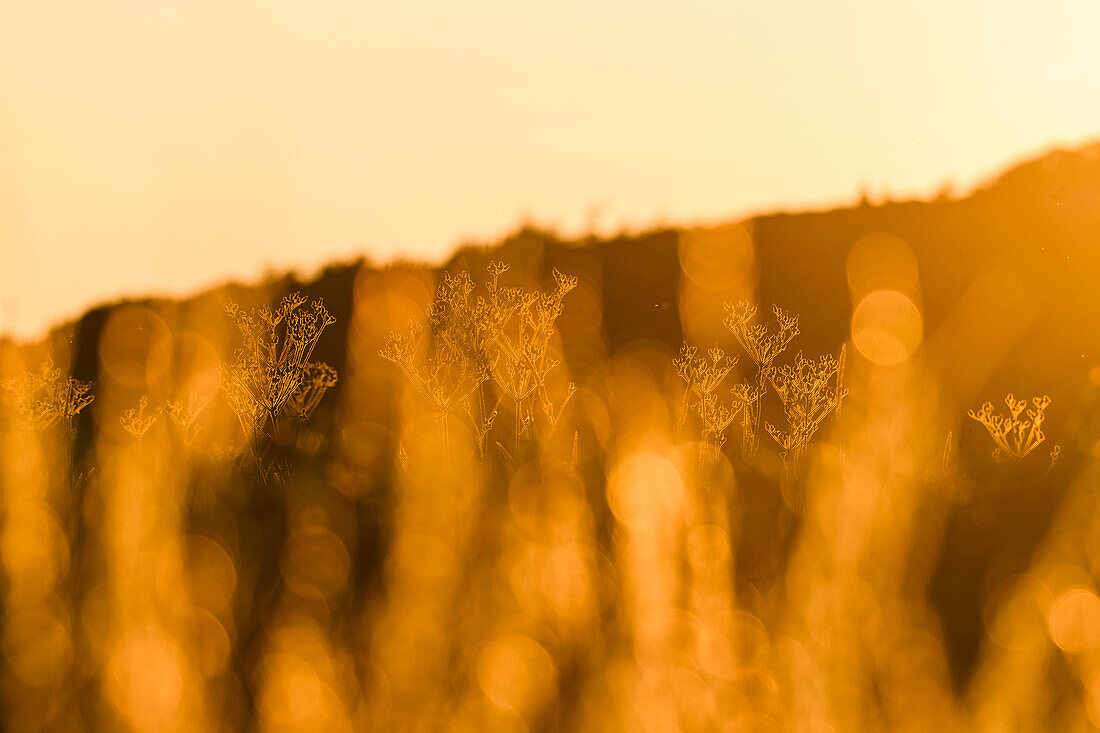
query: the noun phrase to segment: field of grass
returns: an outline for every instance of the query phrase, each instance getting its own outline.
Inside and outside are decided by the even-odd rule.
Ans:
[[[38,344],[0,344],[0,657],[0,711],[4,730],[767,731],[1086,730],[1100,726],[1100,410],[1095,320],[1036,330],[1033,325],[1088,298],[1077,273],[1032,286],[1035,269],[1023,246],[1000,258],[939,262],[937,252],[881,232],[891,212],[870,210],[865,233],[845,239],[840,261],[810,261],[764,246],[774,227],[798,228],[808,218],[566,246],[526,231],[496,250],[469,248],[442,270],[406,265],[336,267],[315,283],[276,280],[254,289],[228,285],[186,302],[142,301],[103,308]],[[847,232],[840,212],[822,226]]]

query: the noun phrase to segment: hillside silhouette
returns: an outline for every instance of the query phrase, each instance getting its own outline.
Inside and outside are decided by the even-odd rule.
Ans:
[[[885,233],[900,237],[916,256],[926,347],[941,347],[937,339],[950,340],[951,354],[940,354],[945,385],[957,385],[950,408],[970,406],[977,394],[1048,393],[1060,407],[1049,423],[1052,438],[1075,448],[1072,436],[1080,424],[1090,369],[1100,361],[1100,292],[1092,283],[1100,268],[1100,145],[1100,141],[1073,151],[1057,150],[1013,167],[958,200],[883,202],[817,212],[768,214],[705,230],[720,239],[731,226],[748,231],[754,246],[757,302],[774,303],[800,314],[806,351],[836,350],[849,333],[852,307],[845,265],[852,245],[866,235]],[[678,247],[684,229],[667,228],[604,239],[592,237],[572,241],[526,226],[498,243],[462,246],[438,270],[481,272],[491,258],[516,264],[539,281],[555,267],[600,285],[603,334],[609,354],[634,339],[651,339],[675,350],[683,337],[678,304],[681,274]],[[323,299],[338,321],[319,348],[321,359],[342,367],[355,282],[375,271],[433,273],[437,269],[402,261],[380,267],[365,260],[329,266],[311,281],[287,274],[253,286],[233,283],[176,301],[142,300],[181,316],[196,311],[216,311],[226,298],[258,303],[292,289]],[[55,328],[47,339],[74,342],[73,376],[95,381],[99,331],[116,304],[93,308],[76,321]],[[951,334],[940,333],[953,308],[968,296],[987,305],[995,318],[948,324]],[[975,384],[971,364],[990,361],[987,379]]]

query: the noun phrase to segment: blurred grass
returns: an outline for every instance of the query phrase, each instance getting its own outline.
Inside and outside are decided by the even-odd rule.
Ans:
[[[1081,272],[1017,243],[995,252],[984,238],[954,261],[944,254],[960,235],[928,223],[975,222],[992,192],[928,211],[913,204],[759,220],[744,227],[650,234],[575,247],[528,229],[491,251],[470,248],[457,255],[450,271],[482,272],[491,257],[508,263],[504,286],[553,292],[555,268],[575,278],[541,348],[559,365],[538,374],[552,400],[553,429],[534,391],[497,402],[501,386],[484,379],[485,402],[499,413],[486,430],[487,407],[456,408],[444,435],[425,395],[378,353],[389,334],[426,315],[441,273],[412,265],[334,267],[312,284],[280,279],[255,289],[229,285],[185,302],[137,301],[99,310],[41,343],[0,347],[2,376],[36,373],[49,355],[62,378],[90,382],[95,399],[65,421],[32,421],[9,399],[0,413],[0,559],[3,573],[0,696],[4,730],[1082,730],[1100,726],[1100,510],[1095,459],[1100,432],[1100,312]],[[784,471],[780,448],[765,436],[756,455],[742,458],[739,421],[724,422],[725,444],[682,419],[684,386],[673,360],[683,339],[741,354],[735,336],[721,326],[723,301],[776,302],[800,314],[800,339],[809,353],[845,353],[843,411],[821,423],[796,472]],[[223,368],[242,338],[223,306],[266,307],[299,290],[334,316],[309,358],[332,364],[340,376],[308,419],[244,430],[225,397]],[[1009,392],[1053,395],[1044,427],[1063,454],[1051,469],[1046,444],[1017,464],[996,463],[988,435],[965,411]],[[1078,242],[1042,212],[1058,252]],[[1010,177],[996,206],[1015,200],[1020,181]],[[761,420],[783,420],[773,394]],[[730,377],[754,378],[743,362]]]

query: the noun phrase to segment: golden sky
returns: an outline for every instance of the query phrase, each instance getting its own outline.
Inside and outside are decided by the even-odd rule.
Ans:
[[[928,1],[918,3],[698,0],[529,3],[515,0],[306,2],[0,0],[0,230],[5,266],[0,271],[1,325],[29,336],[97,301],[124,294],[185,293],[229,276],[257,278],[267,266],[313,268],[335,257],[440,257],[462,239],[492,239],[528,219],[573,235],[591,225],[601,232],[666,223],[713,222],[763,209],[818,206],[853,200],[862,185],[877,195],[927,195],[949,179],[964,189],[1014,160],[1054,145],[1075,145],[1100,134],[1100,2]]]

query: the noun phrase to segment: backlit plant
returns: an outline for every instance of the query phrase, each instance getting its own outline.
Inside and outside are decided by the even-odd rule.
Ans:
[[[301,421],[307,420],[316,408],[323,396],[328,390],[336,385],[338,377],[336,370],[323,362],[310,362],[304,367],[300,384],[298,389],[292,393],[286,404],[286,408],[289,414]]]
[[[787,424],[783,430],[765,421],[765,426],[768,433],[784,451],[784,457],[790,465],[797,464],[824,419],[837,408],[846,392],[839,382],[839,363],[832,355],[824,355],[815,360],[806,358],[800,351],[793,363],[770,367],[767,374],[770,383],[782,401]]]
[[[703,358],[693,346],[684,344],[674,364],[685,386],[684,404],[700,417],[703,446],[702,455],[717,458],[726,441],[725,431],[740,413],[742,433],[742,456],[752,457],[758,449],[765,395],[773,389],[782,402],[787,424],[783,428],[764,422],[764,429],[780,447],[788,467],[796,463],[823,422],[834,411],[839,412],[846,391],[842,384],[844,350],[842,346],[840,361],[827,354],[816,360],[807,358],[800,352],[791,365],[779,365],[775,362],[799,333],[798,316],[773,305],[776,327],[772,331],[767,325],[756,322],[757,306],[742,300],[736,304],[726,304],[725,323],[755,365],[755,372],[747,382],[735,383],[731,389],[732,400],[727,404],[719,397],[718,388],[735,367],[738,360],[726,356],[722,349],[715,347]]]
[[[190,393],[186,402],[181,400],[169,401],[166,405],[166,411],[171,421],[185,445],[191,446],[201,428],[198,422],[198,418],[205,409],[210,400],[197,393]]]
[[[760,427],[762,416],[762,397],[766,391],[767,375],[776,359],[799,333],[797,316],[784,311],[776,305],[772,308],[777,328],[771,332],[765,324],[754,322],[759,308],[746,301],[741,301],[736,304],[725,304],[726,315],[724,323],[757,367],[753,382],[740,389],[739,396],[742,401],[742,453],[747,456],[754,456],[759,446]]]
[[[445,448],[448,441],[448,418],[461,409],[468,415],[482,456],[497,414],[498,398],[490,408],[484,389],[491,382],[514,403],[516,419],[515,436],[517,443],[531,422],[533,402],[537,399],[552,427],[576,388],[571,384],[560,404],[554,406],[545,381],[558,362],[550,356],[549,344],[557,317],[562,313],[562,299],[576,284],[576,279],[554,270],[555,288],[548,292],[525,292],[519,288],[501,286],[500,278],[509,268],[503,263],[493,262],[488,265],[489,276],[482,295],[474,295],[477,285],[466,271],[454,276],[446,272],[427,313],[427,327],[413,322],[407,331],[391,333],[378,354],[397,365],[420,396],[430,405],[436,417]]]
[[[492,424],[493,416],[485,410],[482,398],[480,415],[474,416],[468,398],[490,379],[496,354],[493,348],[498,333],[511,312],[516,295],[497,287],[500,272],[490,267],[489,297],[471,297],[476,286],[467,272],[461,272],[457,276],[445,273],[427,313],[427,327],[412,322],[407,332],[391,332],[378,354],[399,367],[416,391],[432,407],[445,449],[448,444],[448,418],[459,409],[466,409],[473,422],[480,449]]]
[[[14,407],[21,421],[35,430],[43,432],[60,425],[72,433],[74,418],[94,400],[91,383],[80,381],[62,373],[60,369],[55,367],[51,357],[47,356],[38,372],[28,372],[16,378],[5,380],[2,384],[5,397]]]
[[[537,398],[552,432],[576,388],[573,383],[569,383],[559,405],[554,404],[547,386],[547,376],[560,363],[550,356],[549,343],[555,332],[555,323],[563,310],[563,297],[577,286],[577,278],[553,269],[555,285],[551,291],[523,293],[519,295],[514,319],[497,333],[498,357],[493,374],[494,380],[504,394],[512,400],[515,408],[517,444],[520,433],[533,421],[532,405]]]
[[[1018,399],[1010,392],[1004,400],[1008,410],[1007,415],[994,412],[994,407],[991,402],[985,402],[978,411],[968,410],[968,416],[983,425],[995,444],[993,454],[995,459],[1019,461],[1035,450],[1046,438],[1042,428],[1046,418],[1045,412],[1051,401],[1050,396],[1032,397],[1030,408],[1026,399]],[[1056,452],[1052,457],[1052,466],[1057,457]]]
[[[306,307],[307,299],[299,293],[287,295],[275,310],[266,307],[246,312],[233,302],[226,305],[226,311],[237,327],[242,337],[242,346],[235,351],[231,362],[221,364],[223,383],[228,402],[248,435],[269,428],[274,435],[278,420],[288,405],[299,407],[317,404],[323,392],[336,382],[336,372],[326,365],[312,362],[311,357],[318,341],[325,328],[335,322],[319,299]]]
[[[692,409],[700,418],[702,445],[699,453],[702,458],[717,459],[726,441],[726,430],[744,407],[743,394],[734,389],[734,397],[731,404],[726,404],[719,396],[718,389],[736,365],[738,359],[727,357],[724,351],[717,346],[709,350],[706,356],[698,356],[698,349],[685,343],[681,349],[680,356],[674,360],[678,375],[685,383],[684,406]]]
[[[124,430],[139,443],[143,440],[144,436],[156,422],[162,412],[162,408],[155,409],[147,413],[148,403],[148,397],[143,395],[140,399],[137,408],[129,408],[120,416],[119,421]]]

